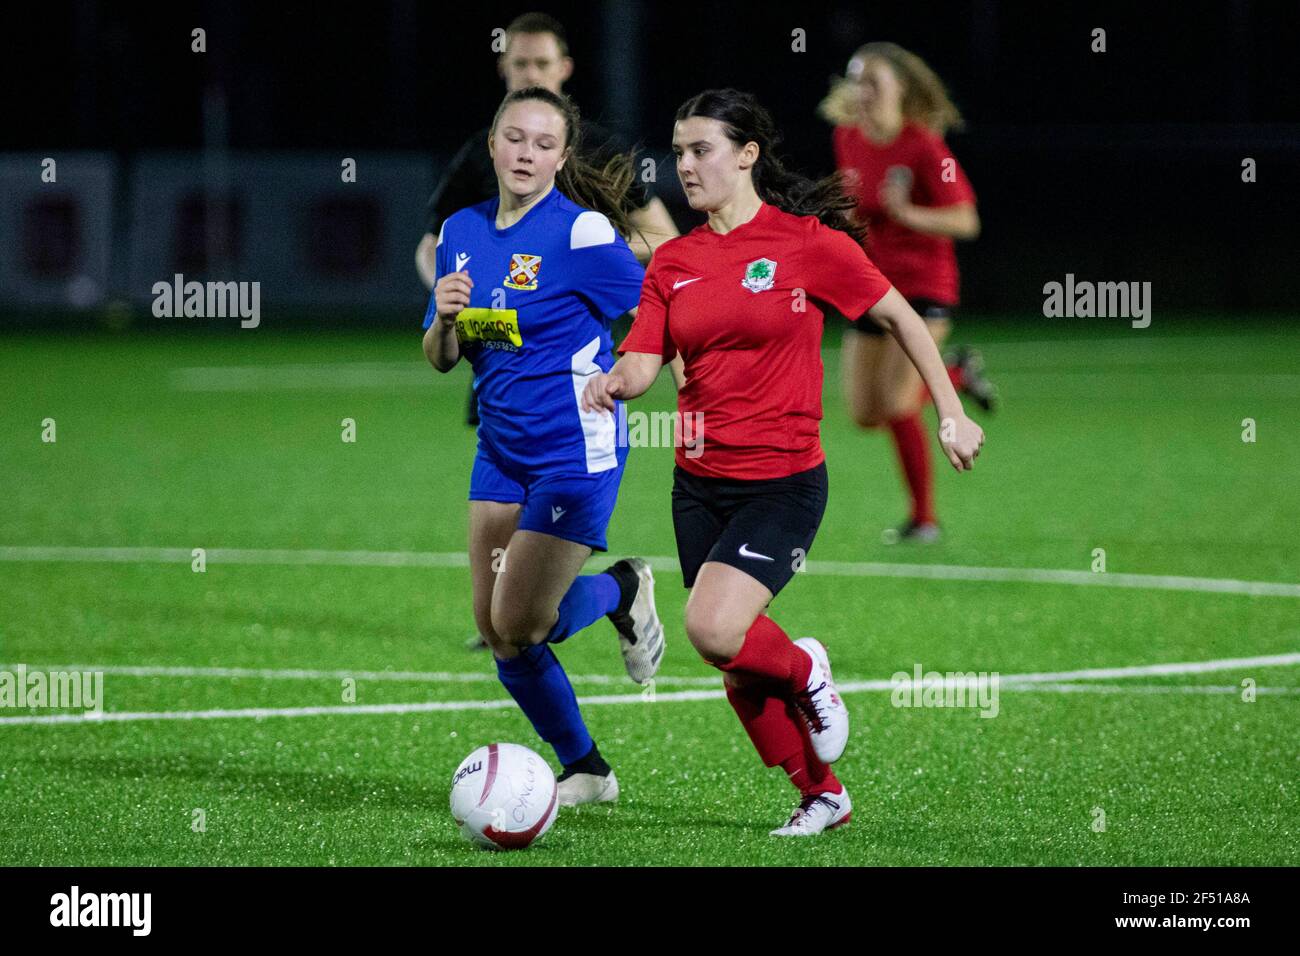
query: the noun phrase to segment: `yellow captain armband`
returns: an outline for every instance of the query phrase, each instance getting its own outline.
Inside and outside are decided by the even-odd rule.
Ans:
[[[456,333],[459,342],[463,344],[482,343],[491,347],[507,347],[507,343],[517,349],[523,345],[516,309],[465,308],[456,316]]]

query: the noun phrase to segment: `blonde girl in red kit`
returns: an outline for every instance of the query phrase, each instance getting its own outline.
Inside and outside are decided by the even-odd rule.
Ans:
[[[951,330],[951,314],[959,300],[959,276],[953,241],[974,239],[981,230],[974,190],[942,136],[963,122],[940,79],[919,56],[891,43],[872,43],[859,48],[818,112],[835,125],[833,140],[837,166],[857,203],[856,218],[867,230],[865,249],[878,268],[923,317],[935,343],[941,346]],[[851,418],[863,428],[889,428],[912,503],[911,515],[900,528],[886,530],[885,541],[934,541],[940,536],[934,505],[931,459],[920,415],[928,396],[918,373],[898,343],[867,322],[843,336],[842,383]],[[965,347],[948,355],[946,363],[952,384],[989,412],[996,404],[996,391],[984,376],[981,356]]]
[[[868,259],[846,214],[853,206],[835,177],[816,183],[784,168],[774,150],[780,139],[770,116],[751,95],[728,89],[699,93],[679,108],[672,135],[677,171],[691,207],[708,215],[707,223],[658,247],[646,275],[635,322],[610,373],[593,375],[583,391],[582,409],[615,410],[615,399],[633,399],[648,390],[662,364],[682,355],[686,382],[677,395],[681,421],[703,424],[676,453],[671,509],[685,586],[691,589],[685,612],[686,635],[704,660],[723,671],[728,699],[766,766],[781,766],[800,793],[800,803],[775,836],[809,836],[847,823],[851,813],[850,795],[828,766],[843,754],[849,734],[848,710],[835,688],[825,647],[811,636],[793,642],[767,613],[769,603],[792,578],[812,545],[827,502],[827,470],[819,436],[823,372],[820,355],[825,304],[854,320],[865,315],[893,335],[931,389],[947,426],[941,430],[944,452],[957,470],[970,469],[984,439],[981,429],[966,417],[925,323]]]

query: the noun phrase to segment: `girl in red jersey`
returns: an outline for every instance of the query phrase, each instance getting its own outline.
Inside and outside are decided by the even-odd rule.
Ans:
[[[892,43],[871,43],[860,48],[850,61],[846,77],[837,81],[818,112],[835,126],[833,138],[837,167],[845,176],[847,189],[857,201],[856,217],[867,228],[866,249],[872,260],[922,317],[936,343],[942,345],[950,330],[950,315],[958,300],[958,270],[952,241],[975,238],[981,229],[972,186],[943,139],[944,132],[961,126],[961,118],[940,80],[921,58]],[[910,519],[897,529],[887,529],[884,540],[934,541],[939,535],[933,500],[933,480],[929,450],[920,416],[927,396],[916,370],[897,343],[868,323],[843,337],[842,383],[851,418],[863,428],[889,427],[912,502]],[[963,347],[948,356],[949,379],[986,410],[992,410],[997,393],[984,376],[980,354]]]
[[[770,117],[751,95],[728,89],[706,91],[688,100],[677,112],[673,141],[679,177],[692,208],[707,213],[708,223],[659,247],[646,274],[636,320],[610,373],[593,375],[584,389],[582,407],[614,411],[616,399],[633,399],[648,390],[662,364],[682,354],[686,381],[678,396],[684,439],[677,449],[671,502],[684,584],[691,589],[684,618],[688,637],[704,659],[723,671],[727,696],[766,766],[781,766],[802,795],[801,803],[777,835],[809,835],[848,822],[852,804],[828,765],[842,754],[848,738],[848,714],[834,686],[824,647],[811,637],[793,641],[764,611],[804,562],[826,506],[827,476],[820,441],[823,303],[855,320],[866,314],[894,336],[932,390],[942,417],[941,444],[955,469],[969,470],[984,438],[981,429],[966,417],[925,323],[866,257],[847,213],[854,207],[835,177],[815,183],[785,169],[773,150],[779,139]]]

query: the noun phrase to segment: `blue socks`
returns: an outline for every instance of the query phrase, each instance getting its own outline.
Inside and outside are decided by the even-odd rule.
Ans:
[[[608,573],[577,576],[560,602],[557,621],[545,640],[549,643],[558,643],[618,608],[620,597],[620,589],[617,581]]]
[[[496,660],[499,679],[529,719],[538,735],[553,747],[561,763],[567,766],[576,763],[591,752],[594,745],[580,713],[575,693],[562,666],[548,644],[560,642],[618,608],[621,595],[619,584],[609,573],[577,576],[560,602],[557,620],[544,642],[521,651],[514,659]]]
[[[574,691],[561,664],[547,643],[542,643],[523,650],[514,658],[506,660],[496,659],[499,679],[529,719],[538,735],[553,747],[560,762],[566,765],[576,763],[591,751],[593,743],[580,713]],[[572,587],[561,604],[561,620],[564,619],[563,607],[573,593]],[[590,577],[609,577],[604,574]]]

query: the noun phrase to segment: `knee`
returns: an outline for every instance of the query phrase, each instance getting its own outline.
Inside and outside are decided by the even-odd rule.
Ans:
[[[743,632],[739,632],[719,615],[708,610],[692,606],[688,603],[685,618],[685,627],[688,638],[703,659],[714,666],[719,666],[730,661],[739,653],[744,636]]]
[[[852,420],[860,429],[875,429],[884,425],[888,418],[875,406],[858,409],[851,409],[850,416]]]
[[[490,608],[475,606],[474,611],[475,624],[479,634],[487,643],[490,649],[500,657],[504,650],[508,654],[512,650],[511,646],[500,637],[493,626]]]
[[[848,413],[854,424],[863,429],[874,429],[882,426],[887,420],[882,403],[875,396],[863,397],[850,397],[848,404]]]
[[[490,620],[490,629],[493,633],[497,643],[517,649],[523,649],[544,641],[554,620],[554,612],[548,617],[529,608],[513,607],[511,608],[492,608]],[[493,637],[485,635],[492,645]]]
[[[908,418],[918,413],[921,408],[919,393],[915,396],[896,395],[881,404],[880,425],[886,425],[899,419]]]
[[[724,687],[736,691],[744,691],[759,687],[768,682],[763,678],[742,672],[732,671],[724,671],[723,676]]]

